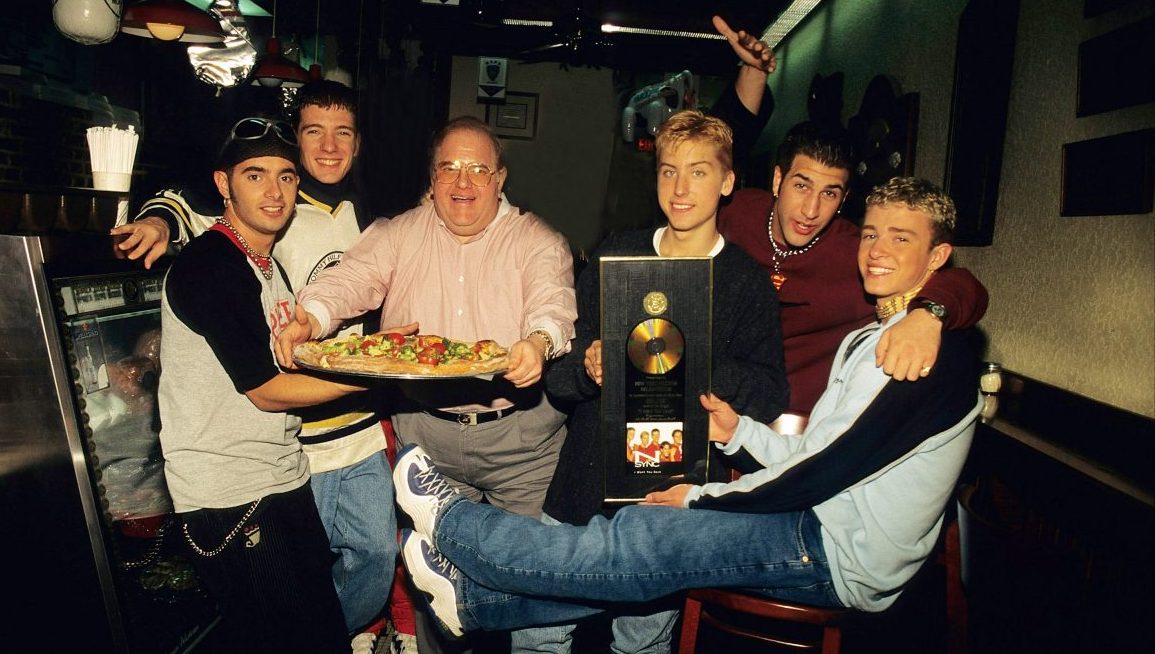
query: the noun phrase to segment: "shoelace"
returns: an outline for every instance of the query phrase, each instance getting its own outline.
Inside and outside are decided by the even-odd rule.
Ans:
[[[425,494],[435,496],[440,502],[444,502],[451,497],[455,491],[446,481],[444,476],[432,469],[418,471],[415,475],[420,486]]]
[[[438,551],[430,548],[426,550],[427,559],[430,565],[436,567],[439,573],[451,580],[456,580],[458,573],[458,569],[442,554]]]

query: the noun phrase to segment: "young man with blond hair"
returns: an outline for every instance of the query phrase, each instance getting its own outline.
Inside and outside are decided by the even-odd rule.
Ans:
[[[605,455],[599,430],[602,371],[599,260],[605,256],[710,256],[713,260],[712,370],[713,392],[759,420],[770,421],[785,409],[788,399],[776,297],[763,270],[746,253],[720,236],[715,222],[720,201],[733,190],[732,133],[727,123],[697,111],[683,111],[667,119],[656,137],[658,202],[668,222],[660,228],[629,231],[607,238],[583,272],[577,287],[579,308],[572,351],[547,372],[546,386],[555,397],[576,404],[569,426],[569,431],[544,508],[549,519],[582,526],[603,511],[603,471]],[[646,606],[640,615],[620,615],[612,624],[616,651],[667,650],[677,612],[670,610],[655,614]],[[568,651],[572,624],[538,629],[542,642],[560,643],[549,651]],[[643,431],[638,457],[642,451],[657,462],[660,455],[659,433]]]
[[[843,339],[826,390],[817,402],[802,438],[778,434],[759,420],[740,415],[715,395],[701,397],[710,415],[710,438],[724,455],[750,464],[745,475],[732,482],[679,486],[647,496],[646,505],[626,507],[609,520],[597,517],[586,527],[551,527],[466,500],[439,487],[440,475],[419,449],[404,450],[394,473],[400,506],[414,519],[415,531],[405,533],[402,552],[415,583],[433,597],[433,608],[450,633],[576,620],[604,609],[604,603],[646,601],[695,587],[739,587],[790,601],[879,612],[889,607],[932,551],[942,525],[943,513],[966,457],[981,404],[977,392],[979,338],[970,330],[945,332],[935,367],[917,384],[895,380],[875,364],[874,348],[950,255],[955,209],[943,191],[923,180],[900,177],[877,189],[869,198],[857,257],[864,290],[875,297],[876,321]]]

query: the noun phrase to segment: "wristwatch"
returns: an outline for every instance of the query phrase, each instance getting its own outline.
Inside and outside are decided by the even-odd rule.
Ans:
[[[553,339],[547,331],[543,329],[539,329],[531,332],[526,336],[539,336],[544,342],[546,347],[545,350],[545,354],[544,358],[548,360],[552,357],[555,347],[554,349]]]
[[[925,309],[942,322],[946,321],[948,313],[945,306],[927,299],[916,299],[913,308],[918,308]]]

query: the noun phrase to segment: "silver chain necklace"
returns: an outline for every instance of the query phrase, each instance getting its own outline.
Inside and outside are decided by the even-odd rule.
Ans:
[[[778,291],[788,278],[780,271],[781,263],[779,256],[783,260],[790,256],[799,255],[804,253],[811,249],[819,240],[822,234],[817,235],[804,247],[797,249],[788,249],[784,250],[779,247],[774,237],[773,232],[774,210],[772,207],[769,212],[767,228],[768,238],[771,248],[771,259],[775,270],[771,276],[771,280]]]
[[[230,231],[246,254],[257,266],[266,280],[271,280],[273,275],[271,256],[263,255],[256,253],[238,231],[227,219],[222,216],[217,218],[216,222]]]

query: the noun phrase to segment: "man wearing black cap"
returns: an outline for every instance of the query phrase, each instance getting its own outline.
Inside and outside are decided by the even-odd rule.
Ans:
[[[372,631],[390,596],[398,549],[391,474],[385,451],[386,439],[382,426],[383,404],[358,396],[299,412],[304,422],[299,438],[308,457],[313,493],[335,557],[332,573],[349,631],[355,642],[376,639],[360,632]],[[358,97],[354,90],[335,81],[317,80],[299,88],[292,114],[300,155],[294,219],[277,237],[274,253],[294,290],[300,290],[323,270],[336,264],[373,218],[363,205],[355,168],[361,142],[358,124]],[[214,224],[215,205],[206,206],[186,190],[165,189],[145,202],[132,223],[114,228],[113,233],[125,237],[118,246],[131,260],[141,258],[146,268],[168,250],[168,243],[182,245]],[[341,334],[373,332],[372,322],[351,321],[342,327]],[[402,622],[404,609],[395,600],[390,612],[395,625]],[[413,640],[400,635],[394,637],[399,644]]]
[[[203,584],[219,603],[229,647],[239,651],[349,651],[344,621],[332,580],[328,540],[310,490],[308,463],[297,439],[301,421],[286,411],[336,399],[364,389],[301,374],[280,372],[270,348],[275,337],[293,317],[294,298],[282,269],[270,255],[276,236],[295,212],[298,150],[289,125],[260,118],[245,118],[234,125],[215,166],[214,181],[224,203],[224,213],[206,232],[189,243],[167,273],[162,300],[162,374],[158,396],[166,479],[183,535]]]

